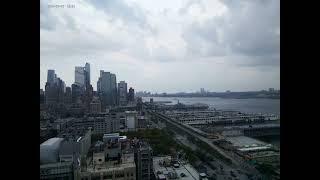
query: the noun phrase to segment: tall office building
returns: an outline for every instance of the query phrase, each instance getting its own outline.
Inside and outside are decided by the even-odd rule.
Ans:
[[[88,63],[86,63],[84,68],[85,74],[85,83],[86,89],[90,88],[91,83],[90,80],[90,64]]]
[[[117,98],[118,100],[117,95],[117,88],[116,75],[111,73],[111,97],[112,97],[111,101],[112,105],[117,105]]]
[[[61,79],[59,78],[57,78],[58,92],[58,96],[59,100],[58,101],[62,103],[64,102],[64,99],[66,88],[65,82]]]
[[[93,88],[92,87],[90,83],[90,64],[88,63],[86,63],[84,67],[79,66],[75,67],[75,82],[73,86],[75,88],[73,98],[73,102],[77,101],[78,102],[80,96],[81,102],[85,107],[88,112],[90,108],[90,103],[92,99]]]
[[[129,89],[128,97],[128,101],[133,102],[134,100],[134,90],[131,86]]]
[[[81,87],[85,90],[88,90],[86,89],[90,88],[90,64],[88,63],[86,63],[84,67],[78,66],[75,67],[75,84],[76,84]]]
[[[81,98],[82,90],[80,86],[76,84],[72,84],[71,88],[72,94],[71,92],[72,96],[72,103],[79,103],[81,102]]]
[[[54,83],[55,79],[54,81],[55,77],[56,79],[55,70],[48,70],[47,77],[47,82],[51,84]]]
[[[64,102],[67,104],[71,104],[72,102],[72,92],[71,87],[66,87],[65,97]]]
[[[45,102],[45,94],[43,90],[44,89],[40,89],[40,104],[46,103]]]
[[[127,83],[124,81],[120,81],[118,84],[118,93],[119,101],[119,105],[123,106],[127,105]]]
[[[81,87],[84,87],[85,85],[85,72],[84,67],[75,67],[75,84],[76,84]]]
[[[47,81],[45,87],[45,98],[46,104],[52,104],[63,103],[65,90],[65,83],[62,79],[58,78],[56,74],[55,75],[54,70],[48,70],[48,74]]]
[[[99,79],[97,83],[97,90],[101,100],[102,106],[105,110],[106,106],[112,106],[116,105],[116,75],[109,72],[105,72],[102,70],[101,69]]]

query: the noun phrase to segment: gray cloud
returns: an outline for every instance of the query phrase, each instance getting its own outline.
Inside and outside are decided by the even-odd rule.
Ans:
[[[149,26],[146,19],[146,15],[144,11],[137,5],[133,3],[129,4],[128,4],[121,0],[115,0],[117,1],[111,0],[88,0],[96,9],[104,11],[105,13],[111,17],[111,21],[113,21],[117,19],[120,19],[125,23],[129,25],[137,25],[143,28],[145,28]]]
[[[40,27],[41,29],[50,30],[54,30],[56,25],[58,22],[58,21],[57,17],[52,14],[50,9],[48,7],[48,1],[44,0],[43,1],[41,0],[40,3]]]
[[[280,13],[280,3],[276,0],[271,0],[269,1],[245,1],[238,6],[227,4],[229,8],[229,16],[226,20],[229,25],[224,27],[225,37],[226,41],[230,42],[231,48],[236,52],[248,55],[263,55],[278,54],[280,50],[280,36],[276,32],[277,29],[280,28],[280,19],[279,21]]]
[[[214,21],[207,21],[206,23],[202,25],[198,23],[193,23],[183,32],[182,36],[186,42],[189,55],[197,56],[197,55],[205,57],[210,56],[222,56],[226,55],[227,49],[227,48],[224,42],[219,42],[219,39],[217,30],[216,25]]]
[[[278,65],[279,59],[275,60],[271,60],[268,56],[275,56],[280,53],[280,35],[275,32],[280,28],[279,16],[279,4],[276,0],[274,1],[222,1],[229,10],[222,16],[212,17],[201,24],[196,22],[189,25],[187,29],[183,32],[183,37],[187,43],[188,50],[195,55],[206,56],[226,56],[226,54],[244,56],[249,56],[255,66],[259,64],[263,65],[270,64]],[[187,9],[190,5],[185,7],[184,7],[182,12],[187,13]],[[203,5],[203,1],[192,1],[192,3],[199,3]],[[267,56],[263,58],[257,58],[257,57]],[[268,62],[265,62],[259,59],[263,59]]]

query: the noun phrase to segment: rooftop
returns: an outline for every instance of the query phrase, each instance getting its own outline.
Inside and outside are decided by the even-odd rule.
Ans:
[[[256,139],[244,136],[239,136],[235,137],[227,137],[226,140],[232,143],[232,145],[238,149],[238,151],[245,152],[260,151],[264,151],[272,149],[274,147],[270,144],[268,144],[264,142],[260,141]]]
[[[127,168],[131,168],[135,167],[134,156],[133,152],[128,154],[122,154],[120,165],[117,160],[111,161],[113,160],[107,161],[101,165],[97,165],[95,166],[93,165],[93,161],[90,162],[87,168],[87,171],[91,172],[108,171],[114,171],[123,169]]]
[[[57,145],[64,139],[62,138],[58,138],[54,137],[56,138],[51,138],[41,144],[41,146],[50,146]]]
[[[175,174],[177,178],[175,179],[188,180],[199,180],[199,173],[189,164],[184,162],[178,161],[179,167],[174,167],[171,165],[166,166],[162,165],[160,165],[160,163],[165,161],[167,162],[171,160],[171,157],[169,156],[163,156],[161,157],[154,157],[153,160],[153,166],[155,175],[159,177],[165,177],[170,180],[170,176],[175,176]]]
[[[57,163],[52,163],[44,164],[40,165],[40,168],[49,168],[61,166],[71,166],[72,162],[59,162]]]
[[[266,143],[253,138],[248,137],[244,136],[238,136],[234,137],[227,137],[226,140],[230,142],[236,147],[242,148],[243,147],[250,147],[265,146],[266,144]]]

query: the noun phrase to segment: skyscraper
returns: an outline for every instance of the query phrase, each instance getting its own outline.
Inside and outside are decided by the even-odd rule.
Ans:
[[[40,104],[43,104],[45,101],[45,94],[43,90],[44,89],[40,89]]]
[[[55,70],[48,70],[47,77],[47,82],[51,84],[54,83],[56,77],[55,72]]]
[[[118,91],[119,101],[119,105],[123,106],[127,105],[127,83],[124,81],[120,81],[118,84]]]
[[[116,75],[111,73],[111,98],[112,96],[111,101],[112,105],[116,105],[117,103],[117,88]]]
[[[75,84],[76,84],[81,87],[85,90],[90,88],[90,64],[88,63],[86,63],[84,67],[76,66],[75,69]]]
[[[72,102],[75,103],[81,102],[81,95],[82,91],[81,93],[81,88],[80,86],[76,84],[72,84],[71,88],[72,94]]]
[[[112,106],[116,105],[116,75],[109,72],[105,72],[102,70],[101,69],[99,79],[97,83],[97,90],[101,100],[102,106],[104,108],[107,106]]]
[[[134,100],[134,90],[131,86],[129,89],[128,97],[128,101],[133,102]]]
[[[52,104],[63,103],[65,90],[65,82],[61,79],[57,77],[54,70],[48,70],[48,74],[47,81],[45,87],[45,94],[46,104]]]
[[[81,87],[84,87],[85,85],[85,72],[83,67],[75,67],[75,84],[76,84]]]
[[[72,102],[72,92],[71,87],[66,87],[65,97],[64,102],[67,104],[71,104]]]
[[[90,64],[88,63],[86,63],[84,68],[85,76],[85,85],[86,89],[89,89],[91,84],[90,79]]]

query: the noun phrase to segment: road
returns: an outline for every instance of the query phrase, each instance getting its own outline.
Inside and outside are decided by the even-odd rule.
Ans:
[[[212,143],[214,141],[211,139],[209,139],[195,132],[188,128],[183,124],[179,122],[173,120],[164,115],[157,112],[149,112],[151,111],[148,112],[163,120],[167,122],[180,129],[186,133],[192,136],[205,143],[210,147],[215,150],[219,153],[226,158],[231,160],[231,166],[236,169],[236,168],[240,168],[243,172],[247,172],[253,175],[255,175],[259,176],[260,173],[253,167],[252,167],[249,165],[241,158],[234,153],[232,152],[226,152],[219,147]]]
[[[240,164],[236,161],[230,156],[228,155],[222,150],[218,147],[212,143],[212,140],[206,138],[200,135],[195,133],[188,129],[184,127],[184,125],[174,121],[167,117],[166,117],[163,115],[156,112],[148,112],[151,113],[171,124],[182,130],[192,136],[195,137],[203,142],[204,142],[210,146],[211,148],[215,150],[219,153],[226,158],[231,160],[232,164],[238,167]]]

